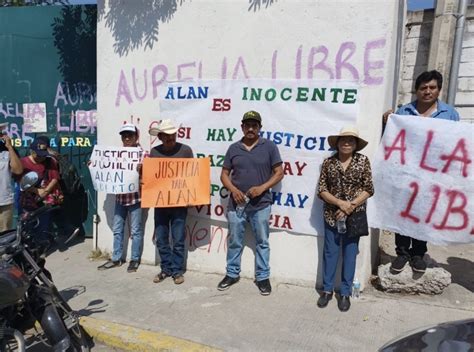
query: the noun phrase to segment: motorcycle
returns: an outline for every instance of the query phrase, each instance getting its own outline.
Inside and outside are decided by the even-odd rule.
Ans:
[[[89,351],[88,337],[80,325],[78,316],[62,297],[53,282],[51,274],[45,267],[45,258],[42,252],[42,247],[35,242],[35,230],[40,216],[55,209],[55,206],[45,205],[34,211],[27,213],[18,220],[17,229],[0,233],[0,351],[10,351],[17,350],[21,352],[25,351],[26,343],[23,334],[34,327],[37,321],[40,325],[46,339],[45,343],[50,346],[52,351],[83,352]],[[38,179],[29,173],[20,182],[22,189],[26,189],[34,184]]]

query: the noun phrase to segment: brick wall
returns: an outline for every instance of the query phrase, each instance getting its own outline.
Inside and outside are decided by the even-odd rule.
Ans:
[[[417,76],[422,72],[431,68],[427,67],[429,53],[431,34],[434,16],[434,9],[414,12],[408,12],[404,43],[404,48],[401,60],[401,69],[399,85],[398,105],[405,104],[415,99],[414,90],[414,82]],[[474,123],[474,6],[469,6],[468,8],[464,35],[463,40],[463,46],[458,78],[458,90],[455,102],[456,108],[461,115],[462,119]],[[448,88],[448,82],[444,82],[444,89]]]

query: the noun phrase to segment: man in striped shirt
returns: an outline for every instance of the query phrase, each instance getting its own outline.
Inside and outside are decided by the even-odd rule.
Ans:
[[[141,197],[139,192],[123,194],[117,194],[112,228],[114,237],[112,258],[105,263],[98,267],[98,270],[104,270],[120,266],[125,262],[123,258],[124,225],[128,214],[130,215],[131,233],[131,239],[132,243],[131,250],[131,258],[126,272],[136,272],[140,264],[142,250],[143,240],[142,211],[141,206]],[[122,142],[124,147],[135,147],[139,146],[138,142],[139,136],[138,130],[136,126],[127,122],[121,127],[120,132]]]

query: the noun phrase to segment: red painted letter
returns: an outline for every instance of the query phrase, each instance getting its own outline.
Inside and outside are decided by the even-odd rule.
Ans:
[[[405,129],[402,129],[399,133],[390,147],[385,146],[384,149],[385,151],[384,160],[388,160],[390,157],[393,151],[400,151],[400,160],[402,165],[406,164],[405,163],[405,156],[406,146],[405,139],[406,133]]]

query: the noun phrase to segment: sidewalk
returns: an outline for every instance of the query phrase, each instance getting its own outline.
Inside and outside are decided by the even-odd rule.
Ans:
[[[464,286],[454,283],[440,296],[404,296],[379,292],[371,288],[363,293],[361,299],[352,301],[352,307],[348,313],[340,313],[334,299],[326,309],[320,309],[315,305],[318,297],[313,287],[301,287],[273,282],[273,293],[267,297],[262,297],[251,280],[242,278],[239,283],[223,293],[215,289],[222,276],[188,271],[185,275],[186,282],[176,286],[170,278],[158,284],[151,282],[159,267],[142,265],[136,273],[126,273],[126,265],[105,271],[99,271],[95,268],[102,262],[88,260],[92,247],[92,240],[87,240],[62,252],[56,252],[48,257],[47,267],[51,272],[58,288],[74,309],[86,317],[85,324],[99,324],[103,321],[120,324],[112,328],[124,337],[131,327],[158,333],[167,350],[206,350],[219,349],[231,351],[310,351],[375,351],[387,341],[409,330],[423,326],[448,321],[474,317],[474,293]],[[130,345],[137,350],[137,345]]]

